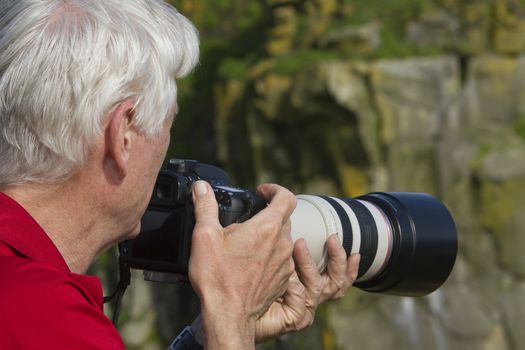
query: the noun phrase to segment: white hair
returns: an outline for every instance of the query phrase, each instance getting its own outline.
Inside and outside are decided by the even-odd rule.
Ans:
[[[103,124],[108,113],[120,102],[129,99],[134,101],[136,128],[148,137],[152,137],[159,131],[167,117],[176,112],[176,80],[188,74],[198,62],[198,34],[192,24],[172,7],[160,0],[0,0],[0,187],[31,182],[48,183],[66,179],[84,164],[95,138],[103,132]]]

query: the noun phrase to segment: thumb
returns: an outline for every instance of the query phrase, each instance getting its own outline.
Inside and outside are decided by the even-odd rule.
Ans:
[[[218,209],[218,205],[213,191],[210,185],[205,181],[199,180],[194,183],[192,187],[192,191],[194,210],[196,222],[195,228],[202,226],[210,226],[215,227],[220,226]]]

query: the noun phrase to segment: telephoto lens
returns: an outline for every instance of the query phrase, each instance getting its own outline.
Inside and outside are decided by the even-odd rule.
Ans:
[[[422,296],[430,293],[440,287],[448,277],[453,267],[457,251],[457,235],[454,220],[444,204],[432,196],[424,193],[398,192],[376,192],[352,199],[310,195],[297,195],[297,207],[291,216],[292,236],[294,240],[304,238],[319,270],[324,272],[327,263],[326,240],[332,234],[337,234],[348,255],[358,252],[361,256],[358,276],[354,286],[370,292],[408,296]]]
[[[409,296],[420,296],[428,294],[440,287],[451,273],[457,253],[457,235],[453,218],[443,203],[428,194],[404,192],[375,192],[353,199],[311,195],[297,195],[297,207],[290,217],[293,240],[304,238],[319,270],[324,271],[327,265],[326,240],[332,234],[337,234],[347,254],[360,253],[361,257],[357,279],[354,286],[370,292]],[[192,184],[199,179],[207,181],[211,184],[219,206],[219,220],[223,226],[246,221],[267,206],[266,201],[250,191],[231,187],[229,177],[222,169],[192,160],[172,159],[159,174],[148,208],[142,219],[141,232],[137,238],[119,243],[121,266],[147,271],[147,279],[165,282],[187,281],[193,229],[195,221],[191,190]]]

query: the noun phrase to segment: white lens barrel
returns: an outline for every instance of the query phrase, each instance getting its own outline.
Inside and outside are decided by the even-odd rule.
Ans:
[[[340,199],[332,197],[323,197],[311,195],[297,195],[297,206],[290,218],[291,222],[291,234],[294,241],[300,238],[304,238],[319,271],[325,271],[327,262],[326,241],[330,235],[337,234],[341,242],[351,240],[351,253],[360,252],[366,247],[362,247],[361,230],[361,225],[356,214],[347,203]],[[372,278],[382,271],[391,255],[392,243],[392,234],[388,220],[381,210],[375,205],[365,201],[359,201],[369,213],[369,218],[367,225],[374,225],[377,230],[377,248],[374,252],[373,262],[367,270],[360,274],[358,281],[366,281]],[[351,227],[344,228],[341,222],[347,222]],[[346,215],[347,219],[341,219],[339,215]],[[343,237],[346,228],[346,234],[352,237]],[[334,207],[339,206],[339,213]]]
[[[369,202],[363,201],[359,201],[367,208],[374,218],[378,234],[377,236],[378,240],[378,244],[375,257],[368,271],[361,276],[357,281],[362,282],[369,280],[378,274],[385,266],[391,254],[392,240],[393,239],[391,229],[386,217],[382,211],[375,205]]]
[[[331,234],[337,233],[341,242],[343,238],[343,232],[340,220],[335,210],[321,197],[309,195],[297,195],[297,206],[290,218],[292,227],[291,234],[294,242],[300,238],[304,238],[311,255],[315,262],[319,271],[323,271],[326,267],[326,241]]]
[[[355,253],[359,253],[361,246],[361,230],[358,219],[356,215],[350,207],[344,202],[338,198],[334,197],[330,197],[334,200],[344,209],[350,221],[352,233],[352,243],[351,254]]]

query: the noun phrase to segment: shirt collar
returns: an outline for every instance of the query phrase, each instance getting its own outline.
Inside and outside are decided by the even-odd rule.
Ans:
[[[57,248],[43,229],[34,219],[22,206],[5,194],[0,192],[0,240],[2,240],[21,254],[33,260],[50,264],[65,272],[70,272],[70,270]]]

